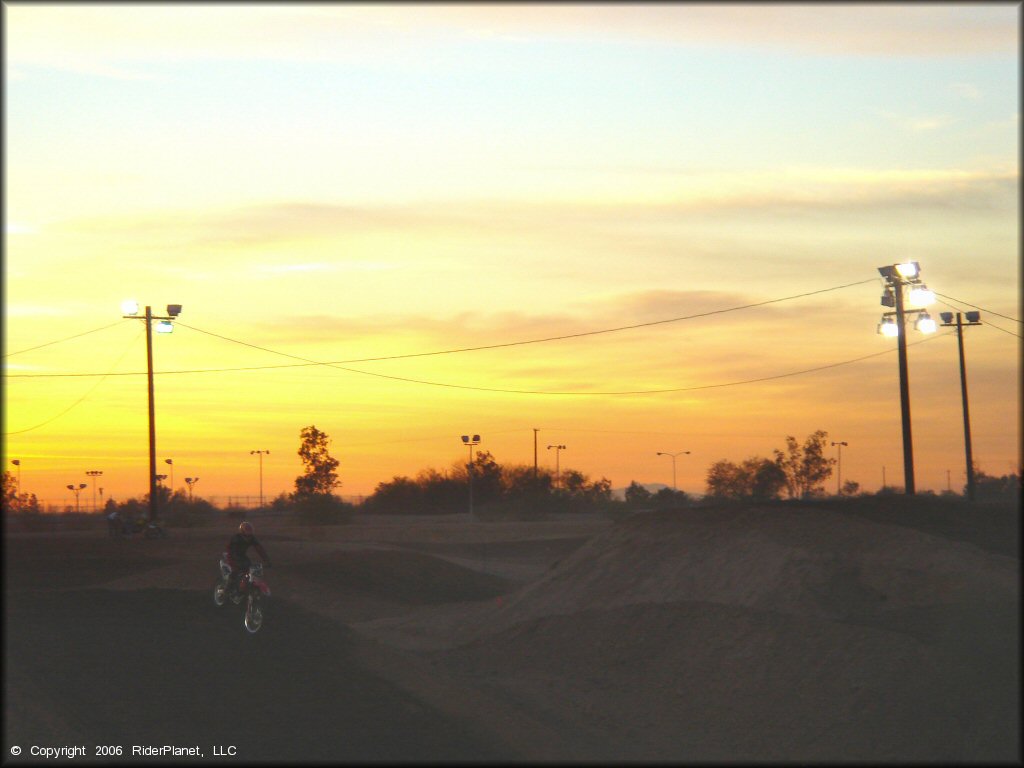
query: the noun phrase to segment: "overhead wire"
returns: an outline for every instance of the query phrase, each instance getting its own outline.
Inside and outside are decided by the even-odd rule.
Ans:
[[[13,435],[22,434],[33,431],[49,424],[66,414],[83,402],[92,394],[107,377],[113,374],[113,369],[119,365],[127,353],[143,333],[144,329],[140,328],[139,333],[134,336],[111,367],[111,371],[104,375],[97,381],[76,401],[59,413],[43,422],[27,429],[5,432],[4,435]]]
[[[1020,339],[1020,335],[994,324],[987,318],[982,325],[984,327],[989,327]],[[940,301],[940,303],[959,312],[963,310],[959,307],[946,301]],[[951,299],[953,301],[957,301],[960,303],[967,304],[967,306],[975,306],[966,302],[959,302],[959,300]],[[989,310],[983,310],[981,311],[989,312]],[[991,313],[995,315],[999,313]],[[1014,318],[1006,318],[1012,320]],[[938,297],[940,294],[936,294]],[[1002,317],[1006,316],[998,315]]]
[[[2,356],[5,358],[21,354],[68,341],[87,335],[111,328],[121,324],[122,320],[115,323],[90,330],[61,339],[49,342],[33,347],[14,352],[6,353]]]
[[[878,278],[870,278],[833,287],[732,307],[642,323],[563,335],[494,344],[426,352],[333,361],[315,361],[188,325],[179,319],[175,321],[178,326],[233,343],[269,353],[303,361],[296,364],[234,367],[207,369],[192,369],[154,372],[160,375],[202,373],[232,372],[317,366],[336,367],[349,363],[382,361],[487,350],[585,337],[695,319],[748,309],[834,291],[873,282]],[[36,378],[89,376],[100,375],[95,373],[39,374],[5,374],[5,378]],[[351,372],[418,383],[437,384],[351,369],[339,368]],[[111,375],[141,375],[145,372],[125,372]],[[473,388],[457,385],[461,388]]]
[[[936,297],[937,295],[955,302],[966,305],[985,312],[1014,322],[1021,323],[1024,321],[1001,314],[992,310],[986,309],[954,297],[935,292]]]

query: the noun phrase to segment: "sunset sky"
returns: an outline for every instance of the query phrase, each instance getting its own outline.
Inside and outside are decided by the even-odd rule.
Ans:
[[[535,427],[541,466],[555,466],[553,444],[566,444],[560,463],[623,488],[631,481],[671,483],[674,452],[680,489],[700,493],[711,463],[765,455],[820,428],[843,442],[842,477],[870,490],[903,483],[897,344],[875,333],[882,312],[880,266],[914,259],[940,301],[930,311],[982,309],[982,326],[965,331],[974,457],[990,475],[1016,471],[1020,461],[1020,5],[649,5],[33,4],[5,3],[4,465],[20,459],[22,489],[60,507],[74,500],[64,487],[99,469],[105,496],[122,500],[149,492],[145,324],[121,317],[120,302],[131,297],[162,315],[170,302],[184,305],[175,331],[153,337],[158,461],[173,459],[175,487],[198,475],[195,493],[218,500],[259,493],[259,449],[266,497],[294,489],[300,429],[312,423],[330,435],[345,495],[370,494],[378,482],[467,459],[459,435],[475,432],[500,463],[532,464]],[[966,479],[956,337],[942,328],[930,338],[909,330],[910,384],[917,490],[961,489]],[[663,320],[674,322],[493,349],[421,355],[622,328]]]

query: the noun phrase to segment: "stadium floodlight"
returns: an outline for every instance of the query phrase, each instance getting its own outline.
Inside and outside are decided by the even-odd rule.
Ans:
[[[895,307],[895,297],[891,287],[887,286],[881,298],[880,302],[882,306]]]
[[[178,304],[168,304],[167,307],[167,313],[170,317],[175,318],[181,313],[182,309],[182,305]]]
[[[908,294],[908,299],[913,306],[920,307],[929,306],[935,302],[935,295],[925,284],[912,286]]]
[[[944,323],[948,324],[953,322],[953,312],[940,312],[940,317]]]
[[[899,335],[899,328],[893,317],[886,317],[879,323],[877,332],[882,335],[888,337],[895,337]]]
[[[919,267],[918,262],[909,262],[895,265],[896,272],[903,278],[907,279],[916,277],[919,271]]]
[[[173,323],[166,320],[162,320],[156,324],[155,331],[158,333],[164,333],[164,334],[173,332]]]
[[[937,330],[937,325],[935,321],[927,312],[922,312],[915,321],[915,329],[926,334],[933,333]]]
[[[122,313],[125,315],[134,316],[138,314],[139,310],[139,305],[137,301],[133,299],[128,299],[122,302],[121,307]]]
[[[966,320],[970,323],[980,323],[980,311],[967,311],[965,315]]]

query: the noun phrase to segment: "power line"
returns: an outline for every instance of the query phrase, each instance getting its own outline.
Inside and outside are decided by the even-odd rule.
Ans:
[[[556,336],[477,346],[425,352],[367,358],[360,358],[317,363],[323,365],[330,365],[391,360],[462,353],[565,340],[623,331],[700,318],[763,306],[843,289],[867,283],[874,282],[877,278],[870,279],[775,299],[712,311],[636,324]],[[222,336],[215,333],[187,325],[179,320],[176,324],[195,331],[254,348],[276,354],[284,354],[256,345]]]
[[[1024,322],[1018,319],[1010,317],[988,309],[983,308],[965,301],[949,296],[937,292],[934,294],[958,303],[963,304],[985,312],[991,314],[1019,323]]]
[[[42,427],[54,421],[67,413],[87,399],[108,376],[112,375],[112,371],[104,375],[81,397],[65,409],[49,419],[41,423],[29,428],[21,430],[2,433],[5,435],[14,435],[26,433]],[[131,348],[142,334],[142,328],[140,331],[125,348],[113,365],[112,369],[117,367]]]
[[[117,325],[120,325],[122,321],[98,328],[87,331],[62,339],[45,343],[35,347],[4,354],[3,357],[6,358],[27,352],[37,350],[49,346],[61,343],[93,333],[111,328]]]
[[[411,383],[440,387],[508,394],[563,396],[607,396],[665,394],[742,385],[791,377],[842,366],[891,353],[893,349],[889,349],[856,358],[797,371],[769,376],[724,383],[689,387],[643,390],[605,391],[582,392],[578,391],[552,391],[493,388],[428,381],[382,374],[339,366],[335,364],[306,361],[308,365],[323,365],[348,372]],[[14,378],[48,376],[48,374],[22,374]],[[940,336],[934,336],[912,343],[907,346],[924,343]],[[274,352],[289,357],[297,357],[286,353]],[[63,374],[68,376],[97,374]],[[62,374],[49,374],[49,376],[59,376]],[[126,375],[124,374],[104,374],[108,375]]]
[[[277,369],[295,367],[324,366],[335,367],[339,365],[358,362],[370,362],[478,351],[570,339],[616,332],[705,317],[753,308],[843,289],[875,281],[877,277],[870,279],[784,297],[701,313],[637,324],[557,336],[478,346],[418,353],[324,362],[314,361],[194,327],[177,319],[176,325],[230,342],[262,351],[302,361],[298,364],[270,366],[255,366],[209,369],[198,369],[154,372],[160,375],[186,373],[228,372]],[[76,377],[102,375],[95,373],[45,374],[5,374],[4,378],[31,378]],[[105,375],[141,375],[145,372],[125,372]],[[382,376],[378,374],[352,370],[351,372]],[[407,381],[416,381],[397,377],[387,377]]]
[[[1002,328],[994,324],[986,318],[986,322],[982,324],[982,327],[989,327],[1015,337],[1021,339],[1020,335],[1008,330]],[[941,301],[940,303],[955,310],[962,311],[961,308],[949,303],[945,301]],[[951,299],[955,302],[959,300]],[[975,305],[969,304],[967,306],[973,306]],[[1006,316],[998,315],[1002,318]],[[989,310],[984,310],[982,311],[989,312]],[[959,302],[963,304],[967,302]],[[940,293],[935,295],[941,295]],[[992,314],[998,314],[997,312]],[[1006,318],[1009,319],[1013,318]]]

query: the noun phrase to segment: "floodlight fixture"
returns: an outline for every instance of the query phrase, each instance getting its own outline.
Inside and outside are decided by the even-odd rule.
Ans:
[[[881,298],[881,305],[889,307],[895,307],[895,297],[893,292],[891,288],[887,286]]]
[[[122,313],[125,315],[134,316],[138,314],[139,310],[139,305],[137,301],[133,299],[128,299],[122,302],[121,307]]]
[[[936,332],[937,326],[933,318],[926,312],[921,312],[915,322],[915,329],[927,334]]]
[[[940,312],[940,317],[944,324],[948,324],[952,323],[953,319],[953,312]]]
[[[895,265],[896,272],[902,277],[906,279],[910,279],[916,277],[919,272],[919,264],[916,262],[909,262]]]
[[[935,294],[922,283],[921,285],[916,285],[910,289],[908,296],[910,303],[915,306],[922,307],[930,305],[935,302]]]
[[[160,320],[156,325],[155,330],[157,333],[161,333],[165,334],[173,332],[173,323],[167,320]]]
[[[178,304],[168,304],[167,307],[167,313],[170,317],[175,318],[181,313],[182,309],[182,305]]]
[[[970,323],[980,323],[980,311],[970,311],[965,313],[966,320]]]
[[[895,337],[899,335],[899,329],[897,324],[893,318],[889,317],[884,317],[878,327],[878,334],[888,337]]]

